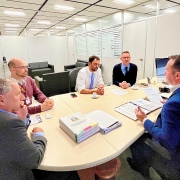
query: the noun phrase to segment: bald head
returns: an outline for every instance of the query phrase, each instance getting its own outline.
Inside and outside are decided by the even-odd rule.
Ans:
[[[18,67],[18,65],[22,62],[26,63],[21,59],[19,58],[13,58],[9,61],[8,66],[11,71],[11,68]]]
[[[9,61],[8,65],[9,69],[11,72],[12,77],[20,81],[21,81],[26,77],[28,73],[28,69],[25,61],[19,58],[13,58]]]

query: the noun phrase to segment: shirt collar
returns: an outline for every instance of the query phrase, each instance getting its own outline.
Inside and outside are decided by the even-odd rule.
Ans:
[[[26,77],[24,78],[22,82],[20,82],[20,81],[16,79],[11,75],[11,78],[17,81],[18,84],[21,85],[26,84]]]
[[[125,64],[121,63],[121,68],[122,70],[126,68],[125,67],[128,67],[128,71],[130,67],[130,63],[126,66],[123,65]]]
[[[10,112],[9,112],[5,110],[0,109],[0,112],[8,113],[8,114],[18,117],[18,115],[14,113]]]

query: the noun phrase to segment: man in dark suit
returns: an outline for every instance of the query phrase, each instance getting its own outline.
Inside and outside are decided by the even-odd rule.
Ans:
[[[133,169],[140,172],[144,176],[148,177],[148,168],[152,167],[160,174],[163,179],[174,179],[172,180],[180,179],[180,55],[170,56],[170,59],[167,64],[165,73],[167,82],[175,87],[175,89],[171,96],[166,102],[163,106],[162,110],[157,119],[155,123],[148,119],[145,113],[139,108],[135,110],[136,116],[144,125],[144,128],[149,132],[146,133],[140,138],[130,147],[132,154],[133,159],[127,158],[128,162]],[[151,146],[147,145],[147,138],[152,138],[152,142],[157,146],[161,144],[162,148],[160,148],[161,152],[167,152],[165,153],[157,153]],[[163,156],[163,154],[167,156]],[[169,158],[166,157],[170,156]]]
[[[137,66],[135,64],[131,63],[130,62],[131,56],[130,58],[130,53],[127,51],[123,51],[125,52],[122,52],[121,56],[120,60],[121,58],[122,63],[115,65],[113,69],[113,84],[114,84],[121,87],[121,88],[125,89],[135,84],[137,75]]]
[[[24,97],[22,94],[17,82],[13,79],[9,79],[5,80],[0,78],[0,152],[1,156],[0,157],[0,179],[5,180],[30,180],[34,179],[32,173],[31,169],[37,168],[42,161],[46,146],[47,141],[41,128],[35,127],[31,133],[31,137],[32,141],[28,137],[26,132],[27,128],[27,124],[29,124],[29,120],[27,117],[27,109],[24,103]]]

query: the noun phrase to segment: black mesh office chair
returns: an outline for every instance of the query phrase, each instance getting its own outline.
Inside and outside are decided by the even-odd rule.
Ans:
[[[81,68],[76,68],[78,69],[75,69],[71,71],[70,71],[69,76],[70,86],[69,84],[70,88],[70,92],[75,92],[76,81],[77,75],[79,71]]]

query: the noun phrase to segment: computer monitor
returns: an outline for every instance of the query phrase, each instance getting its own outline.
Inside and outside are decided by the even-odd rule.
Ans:
[[[166,65],[169,60],[169,58],[155,58],[156,70],[157,80],[158,82],[162,81],[160,82],[166,81],[165,74],[164,74],[166,67]]]

